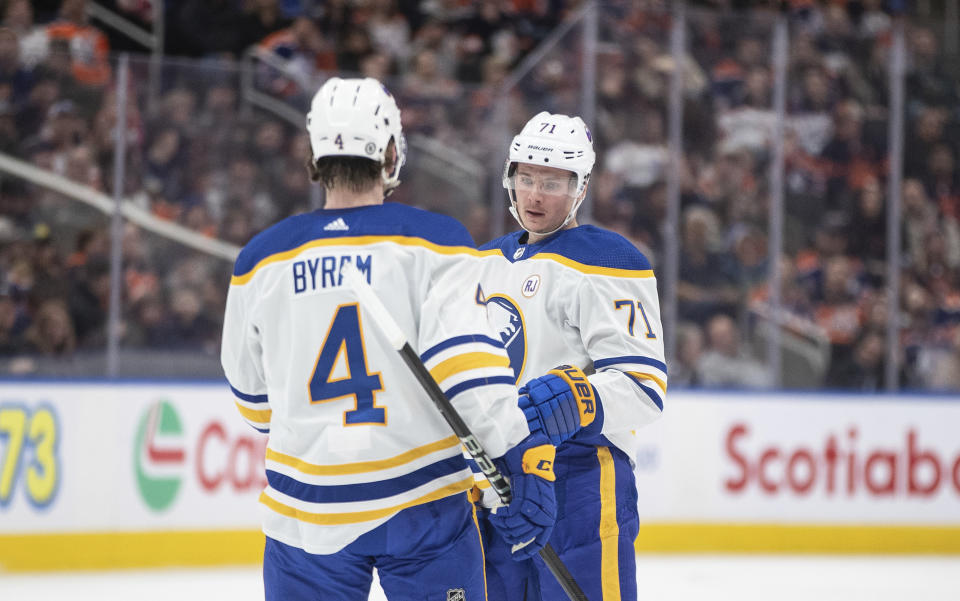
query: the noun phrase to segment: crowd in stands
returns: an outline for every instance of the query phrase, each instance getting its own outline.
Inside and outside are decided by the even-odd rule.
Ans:
[[[167,59],[156,99],[147,98],[149,61],[134,61],[126,119],[125,195],[158,217],[239,246],[276,219],[317,206],[303,166],[310,149],[304,132],[276,115],[244,107],[239,62],[249,51],[284,67],[257,70],[257,88],[301,111],[318,81],[334,72],[371,75],[388,82],[402,109],[406,134],[427,136],[498,172],[504,144],[491,125],[501,108],[512,131],[538,110],[578,113],[583,78],[581,29],[573,28],[509,91],[501,87],[508,74],[580,6],[575,1],[357,0],[210,0],[164,2]],[[787,103],[785,196],[786,222],[781,321],[791,334],[829,349],[829,360],[810,386],[866,390],[882,389],[886,325],[891,313],[885,300],[889,97],[887,76],[892,22],[881,0],[792,1]],[[772,12],[742,12],[728,1],[689,10],[683,93],[684,110],[677,349],[670,376],[674,386],[761,388],[772,384],[758,336],[772,314],[767,301],[769,176],[773,125]],[[960,100],[955,65],[943,54],[935,29],[913,20],[909,28],[901,306],[901,385],[918,389],[960,389],[960,181],[956,160]],[[0,150],[111,195],[117,93],[110,51],[129,49],[130,42],[88,19],[84,0],[4,0],[0,28]],[[0,174],[0,370],[31,372],[31,356],[69,358],[104,349],[110,289],[110,218],[40,188]],[[593,221],[626,235],[660,267],[663,256],[670,76],[677,66],[670,54],[667,2],[603,2],[600,15],[594,132],[599,157],[590,188]],[[127,224],[123,228],[121,345],[125,348],[174,349],[215,356],[230,265]],[[390,199],[454,213],[481,243],[497,232],[486,189],[473,201],[430,197],[408,183]],[[117,0],[105,4],[150,27],[150,0]],[[403,179],[417,181],[414,154]]]

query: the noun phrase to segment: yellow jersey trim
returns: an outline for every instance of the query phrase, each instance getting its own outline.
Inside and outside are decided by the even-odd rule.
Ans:
[[[615,467],[611,452],[608,447],[597,447],[597,455],[600,466],[600,492],[601,502],[599,534],[601,541],[601,574],[602,598],[606,601],[619,601],[621,597],[619,574],[619,527],[616,516]]]
[[[264,410],[253,410],[246,407],[237,402],[236,403],[236,407],[242,416],[249,421],[257,423],[269,423],[271,420],[272,410],[268,409]]]
[[[510,368],[508,357],[491,353],[473,352],[454,356],[439,363],[428,371],[436,382],[441,382],[456,374],[474,369],[495,367]]]
[[[267,447],[266,459],[291,467],[302,473],[309,475],[326,476],[373,472],[405,464],[432,453],[442,450],[459,446],[461,441],[454,435],[447,438],[412,449],[396,456],[380,460],[367,461],[334,465],[324,465],[312,464],[292,456],[280,453]]]
[[[529,258],[529,260],[551,260],[586,274],[599,275],[627,278],[651,278],[655,277],[653,269],[641,270],[637,270],[603,267],[585,264],[578,262],[556,253],[539,253]]]
[[[486,571],[486,560],[485,555],[486,549],[484,548],[482,532],[478,520],[476,503],[471,501],[472,511],[472,518],[477,534],[483,562],[484,594],[484,601],[488,601],[488,591]]]
[[[265,492],[261,493],[259,501],[272,510],[277,513],[302,522],[320,525],[337,525],[361,523],[389,517],[407,508],[441,499],[470,489],[474,483],[472,476],[448,485],[416,499],[397,505],[380,509],[355,512],[343,512],[322,514],[309,512],[286,505],[269,496]]]
[[[655,382],[661,389],[664,394],[667,392],[667,385],[665,381],[661,378],[657,376],[648,373],[636,372],[631,371],[629,372],[625,372],[639,379],[648,380]]]
[[[464,254],[480,256],[479,251],[465,246],[447,246],[436,244],[420,238],[401,236],[378,236],[371,235],[367,236],[338,237],[313,240],[292,249],[272,254],[258,261],[254,267],[244,274],[231,276],[231,286],[242,286],[249,282],[257,271],[270,264],[291,259],[310,249],[334,246],[360,246],[386,242],[407,246],[426,248],[434,252],[447,255]]]

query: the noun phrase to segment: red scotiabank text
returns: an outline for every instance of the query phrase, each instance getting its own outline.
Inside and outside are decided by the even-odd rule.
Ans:
[[[817,491],[828,496],[865,494],[883,497],[903,496],[923,498],[931,497],[946,489],[960,496],[960,448],[946,455],[932,448],[924,447],[916,430],[909,428],[903,438],[888,447],[863,448],[857,427],[850,427],[842,437],[830,432],[821,444],[809,447],[801,446],[787,449],[775,444],[763,445],[748,453],[744,448],[751,434],[748,424],[738,422],[730,426],[725,437],[726,456],[735,468],[735,474],[724,481],[725,490],[735,493],[745,492],[754,486],[768,495],[784,494],[807,495]]]
[[[225,484],[229,484],[235,491],[240,492],[252,489],[259,490],[266,486],[264,463],[266,437],[249,434],[238,435],[230,432],[218,421],[212,421],[203,428],[197,442],[195,457],[195,466],[197,479],[203,489],[212,493]]]

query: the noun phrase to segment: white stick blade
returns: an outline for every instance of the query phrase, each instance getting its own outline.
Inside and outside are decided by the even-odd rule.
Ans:
[[[382,333],[386,336],[392,347],[397,350],[401,350],[406,342],[404,334],[387,309],[382,303],[362,273],[351,263],[345,263],[340,271],[345,283],[355,291],[363,308],[373,317]]]

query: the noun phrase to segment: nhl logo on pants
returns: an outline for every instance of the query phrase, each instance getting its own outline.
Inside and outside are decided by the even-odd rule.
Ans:
[[[446,601],[465,601],[465,593],[464,589],[448,589],[447,594]]]

